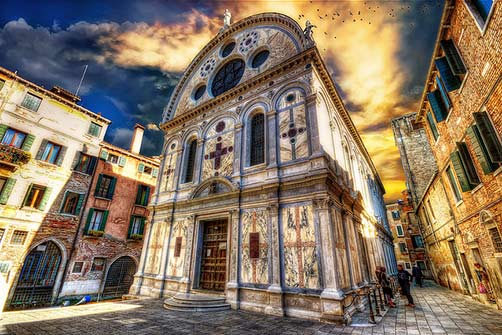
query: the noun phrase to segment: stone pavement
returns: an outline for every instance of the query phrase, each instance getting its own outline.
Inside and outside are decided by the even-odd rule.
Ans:
[[[205,334],[241,334],[246,335],[269,334],[398,334],[418,335],[423,334],[502,334],[502,312],[480,304],[465,296],[445,289],[428,282],[427,287],[412,289],[417,307],[413,309],[404,306],[405,301],[400,299],[398,308],[389,310],[381,323],[373,327],[340,326],[301,319],[273,317],[239,311],[226,311],[207,314],[191,314],[167,311],[163,308],[161,299],[149,299],[100,303],[62,308],[54,308],[3,313],[0,322],[0,335],[9,334],[27,335],[32,334],[57,335],[80,334]]]

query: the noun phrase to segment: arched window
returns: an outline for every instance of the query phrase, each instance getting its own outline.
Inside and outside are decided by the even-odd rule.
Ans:
[[[193,178],[195,162],[197,146],[197,139],[193,139],[187,146],[188,152],[186,156],[185,170],[184,177],[184,183],[192,182]]]
[[[264,153],[265,149],[265,143],[264,120],[264,113],[259,113],[252,117],[250,124],[250,139],[249,143],[250,153],[250,166],[252,166],[266,162]]]

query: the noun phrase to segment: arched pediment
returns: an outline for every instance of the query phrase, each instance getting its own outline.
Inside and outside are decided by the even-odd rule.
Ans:
[[[206,197],[209,196],[231,192],[238,190],[238,187],[225,178],[219,177],[215,177],[208,179],[199,185],[193,192],[190,197],[191,201],[193,199]]]

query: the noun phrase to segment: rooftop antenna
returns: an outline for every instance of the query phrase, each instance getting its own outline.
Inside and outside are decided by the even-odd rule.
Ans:
[[[81,78],[77,89],[75,93],[75,94],[77,97],[82,84],[84,78],[88,67],[88,65],[85,65],[85,67]]]

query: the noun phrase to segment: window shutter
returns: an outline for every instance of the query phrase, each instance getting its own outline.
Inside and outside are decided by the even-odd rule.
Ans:
[[[141,205],[141,191],[142,185],[140,184],[138,184],[137,193],[135,204]]]
[[[75,215],[79,215],[85,198],[85,194],[79,194],[79,196],[76,207],[75,214]]]
[[[35,139],[35,136],[31,134],[28,134],[25,139],[21,149],[25,151],[29,151],[30,150]]]
[[[128,233],[127,237],[130,238],[132,234],[132,230],[134,221],[134,216],[131,216],[130,221],[129,230],[128,228]]]
[[[5,133],[9,127],[8,126],[4,124],[0,124],[0,140],[2,140],[5,134]]]
[[[114,192],[117,180],[118,179],[114,177],[111,181],[108,191],[107,198],[112,200]]]
[[[61,166],[63,162],[67,149],[67,147],[66,146],[62,146],[57,158],[56,163],[57,166]]]
[[[33,184],[30,184],[28,188],[22,203],[23,206],[26,206],[26,203],[29,195],[33,186]]]
[[[466,74],[466,68],[462,60],[454,43],[452,39],[443,40],[439,43],[444,52],[447,61],[453,73],[453,74],[457,75]]]
[[[81,161],[81,152],[79,151],[77,151],[75,155],[74,159],[72,163],[72,169],[75,170],[78,165]]]
[[[126,158],[122,156],[120,156],[118,161],[118,165],[121,167],[124,167],[126,163]]]
[[[143,162],[142,164],[141,161],[138,165],[138,172],[143,173],[144,171],[145,166]]]
[[[146,219],[144,216],[141,220],[141,223],[139,233],[141,235],[143,235],[144,231],[144,228]]]
[[[468,181],[473,187],[479,184],[481,182],[480,181],[473,163],[472,158],[465,143],[463,142],[457,142],[457,146],[461,159],[462,162],[466,172]]]
[[[427,112],[427,120],[430,127],[435,140],[439,137],[439,135],[435,122],[431,113],[429,112]]]
[[[97,196],[98,196],[98,191],[100,186],[102,182],[103,175],[101,173],[98,177],[98,179],[96,184],[95,191],[94,195]]]
[[[452,164],[458,179],[460,185],[463,192],[466,192],[472,189],[467,178],[464,168],[461,161],[460,156],[458,151],[453,151],[450,156]]]
[[[6,181],[0,194],[0,204],[4,205],[8,203],[7,202],[12,191],[16,182],[16,179],[12,178],[8,178]]]
[[[108,152],[105,150],[101,150],[100,155],[100,159],[107,160],[108,158]]]
[[[90,159],[87,169],[86,173],[90,175],[93,175],[96,167],[97,161],[97,157],[93,156],[91,156]]]
[[[37,153],[36,158],[37,160],[41,160],[42,158],[42,156],[48,143],[48,141],[47,139],[43,139],[40,147]]]
[[[502,163],[502,145],[492,124],[487,113],[488,112],[477,112],[473,114],[480,134],[488,154],[491,161],[495,163]]]
[[[441,97],[442,99],[447,112],[448,114],[448,112],[451,107],[451,102],[449,98],[448,94],[442,82],[438,76],[436,76],[436,80],[437,86],[441,94]]]
[[[443,81],[448,92],[450,92],[459,88],[461,84],[459,77],[453,73],[448,62],[444,56],[435,60],[436,67],[440,73],[441,80]]]
[[[156,178],[157,176],[158,178],[159,169],[157,168],[153,168],[152,171],[152,177]]]
[[[145,199],[143,205],[146,206],[148,205],[150,193],[150,187],[147,186],[145,192],[146,192],[145,197]]]
[[[433,91],[428,93],[427,96],[429,102],[437,122],[441,122],[445,120],[447,115],[446,107],[445,107],[440,94],[439,90],[435,90]]]
[[[484,174],[492,173],[491,172],[497,169],[497,164],[492,164],[485,150],[481,141],[480,135],[475,124],[467,129],[467,134],[470,139],[473,148],[477,158],[481,166]]]
[[[86,222],[84,229],[84,234],[87,234],[89,229],[91,220],[95,209],[91,208],[88,213],[88,214]]]
[[[42,198],[38,208],[39,210],[44,211],[46,207],[50,197],[52,190],[52,188],[50,187],[46,187]]]
[[[108,216],[109,212],[108,210],[105,210],[103,214],[102,219],[100,223],[100,231],[104,231]]]

